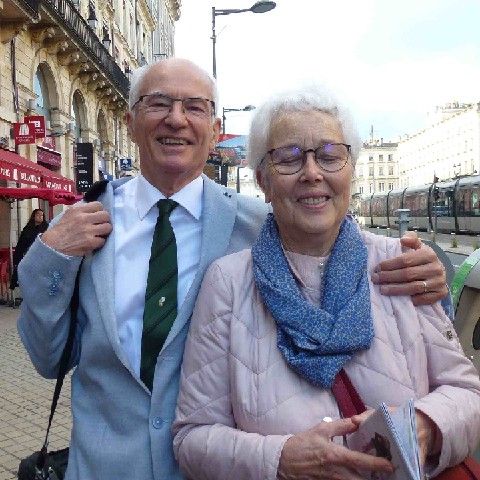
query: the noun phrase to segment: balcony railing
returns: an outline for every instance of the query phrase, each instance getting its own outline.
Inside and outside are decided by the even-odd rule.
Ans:
[[[31,15],[31,18],[38,19],[38,16],[40,0],[20,0],[20,2],[19,2],[29,15]]]
[[[43,5],[50,7],[51,11],[57,18],[59,23],[67,28],[73,35],[77,41],[89,56],[93,59],[96,64],[97,68],[101,69],[111,81],[118,89],[126,102],[128,99],[129,87],[130,85],[129,80],[114,59],[100,41],[83,17],[78,12],[70,0],[44,0]]]

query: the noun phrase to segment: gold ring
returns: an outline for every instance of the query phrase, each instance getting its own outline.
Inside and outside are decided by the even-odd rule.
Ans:
[[[423,293],[427,293],[428,291],[428,287],[426,281],[422,281],[423,285]]]

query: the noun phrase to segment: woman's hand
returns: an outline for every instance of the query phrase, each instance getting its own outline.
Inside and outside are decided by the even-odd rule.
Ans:
[[[349,419],[343,419],[330,422],[323,422],[306,431],[293,436],[285,444],[280,459],[277,475],[278,480],[312,479],[349,480],[365,480],[362,476],[358,474],[358,470],[366,471],[393,472],[394,468],[388,460],[354,451],[332,442],[332,438],[336,436],[343,436],[357,430],[357,426]]]
[[[446,296],[447,292],[445,268],[431,248],[421,242],[415,232],[406,232],[401,239],[402,246],[413,249],[393,259],[384,260],[376,267],[376,271],[372,275],[372,283],[381,285],[380,290],[383,295],[410,295],[414,305],[425,305],[432,304]],[[426,292],[424,283],[426,283]]]
[[[423,469],[427,456],[433,455],[439,452],[441,448],[441,433],[434,422],[429,417],[419,410],[415,410],[416,414],[417,437],[418,437],[420,459],[422,468]]]
[[[441,448],[441,433],[434,422],[429,417],[419,410],[415,410],[416,416],[416,424],[419,449],[420,465],[423,471],[427,456],[433,455],[439,452]],[[361,414],[351,417],[352,423],[357,427],[369,417],[375,410],[369,410]],[[392,412],[397,409],[394,407],[389,407],[389,411]]]

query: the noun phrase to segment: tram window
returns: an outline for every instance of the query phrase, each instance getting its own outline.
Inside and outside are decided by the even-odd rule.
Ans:
[[[409,216],[414,217],[422,217],[427,216],[428,204],[428,197],[426,193],[407,195],[405,199],[405,208],[410,209]]]
[[[458,214],[461,216],[480,216],[480,187],[476,186],[461,187],[459,194],[460,199],[459,203]]]
[[[436,203],[437,209],[437,216],[453,216],[453,191],[447,190],[439,190],[439,198]]]

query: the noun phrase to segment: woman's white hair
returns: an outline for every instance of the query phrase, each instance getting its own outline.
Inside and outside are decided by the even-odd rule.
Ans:
[[[247,157],[250,169],[258,170],[262,161],[268,150],[272,122],[284,113],[317,110],[330,114],[338,121],[343,134],[345,143],[351,145],[351,160],[354,167],[358,158],[361,144],[361,140],[350,110],[341,103],[332,89],[323,84],[315,83],[294,88],[275,94],[254,111],[248,138]]]
[[[130,81],[129,100],[129,110],[133,113],[132,109],[135,103],[138,101],[140,89],[144,78],[151,68],[155,67],[159,62],[167,62],[176,58],[172,56],[172,59],[161,59],[156,62],[137,68],[133,73]],[[215,104],[216,109],[218,109],[219,101],[219,95],[216,81],[207,71],[192,62],[190,62],[198,68],[199,72],[203,73],[210,83],[213,98],[211,99]]]

